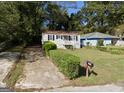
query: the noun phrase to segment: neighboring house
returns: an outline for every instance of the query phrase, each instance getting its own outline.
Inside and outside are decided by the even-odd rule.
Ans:
[[[119,39],[115,45],[116,46],[120,46],[124,47],[124,34],[122,37],[120,34],[120,41]]]
[[[122,46],[123,48],[124,44],[124,41],[122,40],[118,40],[116,44],[114,45],[117,46]]]
[[[88,42],[90,46],[96,46],[98,41],[98,40],[103,39],[104,41],[103,42],[104,46],[112,44],[115,44],[119,38],[119,37],[114,36],[106,34],[105,34],[99,32],[95,32],[86,34],[80,36],[80,40],[81,48],[83,46],[87,46]]]
[[[98,40],[102,39],[104,40],[103,42],[104,46],[114,44],[117,42],[118,39],[119,41],[119,37],[114,36],[106,34],[101,33],[99,32],[95,32],[82,35],[78,32],[74,31],[69,32],[63,31],[45,31],[47,32],[43,32],[42,35],[42,44],[46,41],[50,41],[54,42],[57,46],[57,48],[67,49],[66,48],[66,46],[71,45],[75,48],[80,48],[84,46],[87,46],[88,42],[90,46],[96,46],[98,41]]]
[[[75,48],[80,48],[80,36],[79,32],[73,31],[69,32],[63,31],[45,31],[47,32],[43,32],[42,35],[42,44],[46,41],[50,41],[54,42],[57,46],[57,48],[67,49],[66,48],[65,46],[70,45],[71,45]]]

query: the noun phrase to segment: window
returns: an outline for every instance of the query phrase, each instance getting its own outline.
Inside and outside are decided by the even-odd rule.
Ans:
[[[48,35],[48,40],[54,40],[54,35]]]
[[[69,36],[64,36],[64,40],[68,40],[67,41],[69,40]]]
[[[63,39],[63,36],[61,34],[61,39]]]
[[[76,41],[78,41],[78,36],[76,36]]]
[[[56,39],[60,39],[62,37],[60,35],[56,35]]]
[[[54,34],[53,36],[53,40],[55,40]]]
[[[72,36],[69,36],[69,41],[72,41]]]

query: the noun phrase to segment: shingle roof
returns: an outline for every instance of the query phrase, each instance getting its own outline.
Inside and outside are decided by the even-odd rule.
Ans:
[[[102,38],[100,39],[105,38],[119,38],[119,37],[106,34],[98,32],[91,32],[93,33],[84,34],[86,35],[81,35],[81,39],[90,38]]]
[[[76,35],[80,35],[81,32],[79,31],[46,31],[42,33],[49,34],[64,34],[67,35],[65,34],[69,35],[73,34]]]

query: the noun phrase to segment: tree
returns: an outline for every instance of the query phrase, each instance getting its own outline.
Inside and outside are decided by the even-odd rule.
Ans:
[[[39,38],[40,34],[40,30],[43,26],[44,18],[43,18],[45,15],[44,11],[45,13],[45,8],[44,8],[47,3],[48,2],[0,2],[0,13],[1,11],[0,18],[0,32],[1,30],[0,35],[2,39],[3,37],[3,40],[7,39],[11,39],[21,42],[27,42],[25,43],[32,42],[35,38]]]
[[[123,24],[124,23],[123,19],[124,21],[124,10],[123,12],[124,7],[124,3],[123,2],[119,2],[113,1],[115,2],[107,1],[99,1],[95,2],[85,2],[85,6],[78,12],[78,15],[81,17],[79,17],[82,22],[82,25],[84,25],[84,28],[87,30],[83,32],[86,32],[84,33],[96,31],[101,32],[108,33],[112,34],[112,31],[114,27],[120,24]]]
[[[120,24],[122,25],[119,25],[113,28],[114,30],[113,31],[114,35],[116,35],[120,37],[121,39],[123,35],[124,37],[124,24]]]

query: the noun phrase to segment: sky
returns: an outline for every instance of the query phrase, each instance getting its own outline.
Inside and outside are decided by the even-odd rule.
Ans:
[[[82,1],[76,1],[75,4],[76,4],[76,8],[68,8],[68,10],[67,10],[70,16],[71,13],[76,13],[84,6],[84,2]],[[72,4],[72,6],[73,6],[73,5]]]

